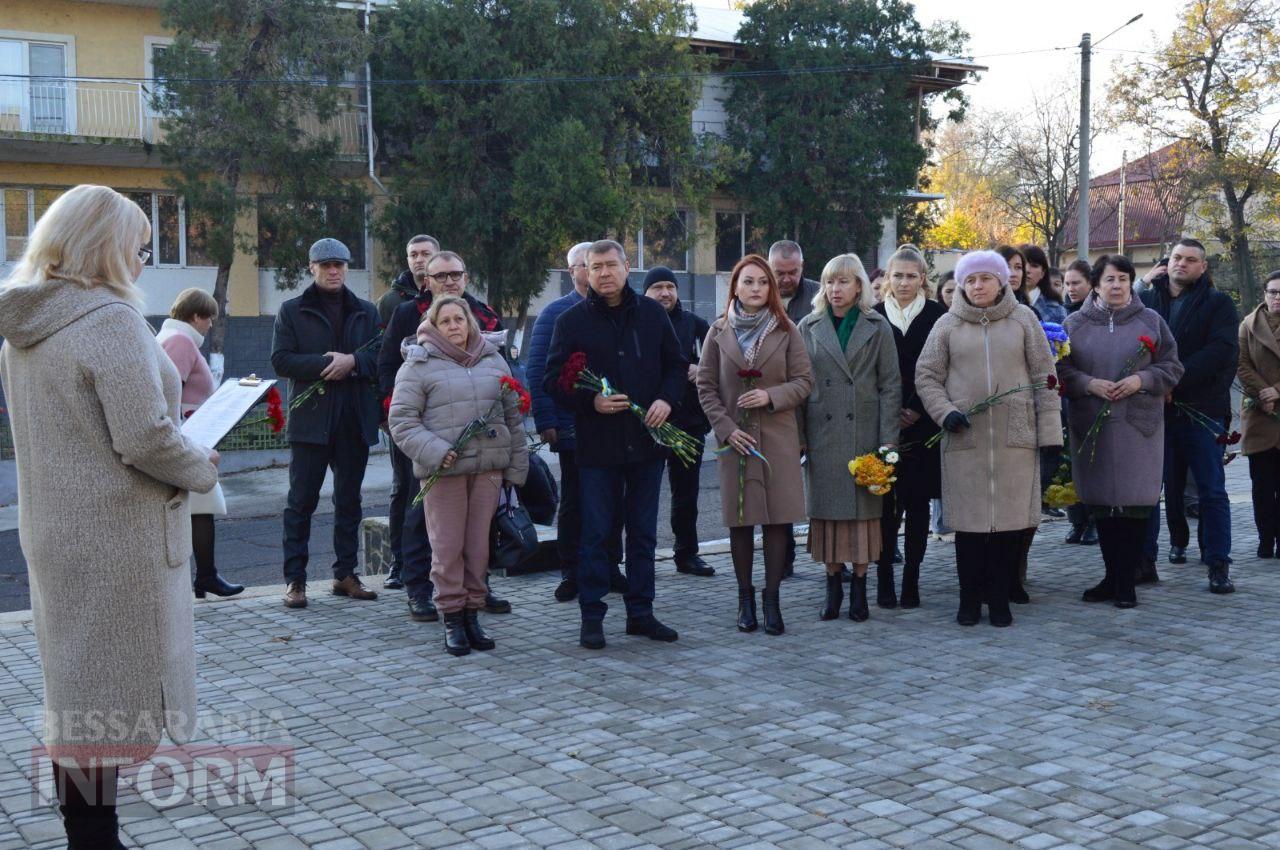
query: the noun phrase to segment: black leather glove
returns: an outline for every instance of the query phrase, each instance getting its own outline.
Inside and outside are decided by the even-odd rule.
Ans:
[[[958,411],[953,411],[946,416],[942,424],[944,429],[952,433],[958,432],[965,428],[970,427],[970,422],[966,415]]]

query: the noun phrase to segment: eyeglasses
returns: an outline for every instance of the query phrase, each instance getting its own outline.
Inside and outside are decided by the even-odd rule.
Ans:
[[[465,274],[465,271],[448,271],[429,275],[437,284],[442,284],[448,281],[456,283],[461,282]]]
[[[143,264],[148,263],[152,255],[152,250],[148,248],[140,248],[137,253],[138,257]]]
[[[1266,296],[1272,298],[1280,298],[1280,290],[1268,289],[1264,291]]]

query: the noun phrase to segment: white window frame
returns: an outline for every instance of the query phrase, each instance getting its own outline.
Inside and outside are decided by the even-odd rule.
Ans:
[[[17,186],[0,185],[0,232],[0,255],[0,263],[10,263],[15,262],[20,258],[7,256],[7,230],[4,229],[7,224],[7,193],[15,191],[21,191],[25,193],[26,200],[27,228],[26,238],[29,238],[35,223],[34,218],[34,188]]]
[[[640,227],[636,234],[637,270],[644,271],[649,269],[648,261],[645,255],[644,228]],[[671,270],[677,273],[689,273],[691,245],[686,245],[683,251],[684,259],[681,268]],[[678,208],[675,212],[684,216],[685,229],[687,235],[689,230],[689,209]]]
[[[155,93],[161,87],[156,78],[153,60],[155,46],[166,47],[174,43],[175,38],[167,36],[144,36],[144,74],[146,81],[142,84],[148,87],[149,91],[142,94],[143,105],[147,118],[159,118],[161,113],[153,109],[150,95]]]
[[[171,191],[144,189],[126,189],[122,191],[134,194],[144,194],[150,196],[150,207],[149,216],[152,226],[150,247],[153,254],[143,268],[166,269],[191,268],[212,268],[216,266],[193,265],[189,263],[187,240],[187,222],[185,197]],[[159,213],[159,199],[161,195],[176,196],[178,201],[178,223],[179,263],[160,263],[159,228],[156,224]]]
[[[738,216],[739,244],[738,255],[740,258],[746,254],[746,237],[747,233],[746,222],[746,217],[747,213],[745,210],[723,209],[716,209],[713,213],[717,216]],[[716,239],[716,243],[719,244],[719,234],[717,230]],[[730,270],[723,270],[716,268],[717,273]],[[716,265],[719,265],[718,260]]]
[[[23,42],[25,46],[23,53],[21,74],[30,77],[30,57],[29,44],[34,43],[58,44],[64,48],[64,75],[68,77],[76,77],[75,36],[56,33],[46,33],[0,29],[0,40],[7,40]],[[66,88],[66,135],[76,134],[77,120],[76,108],[77,100],[75,80],[67,80],[65,84]],[[20,126],[31,126],[29,79],[24,86],[24,95],[20,113]]]

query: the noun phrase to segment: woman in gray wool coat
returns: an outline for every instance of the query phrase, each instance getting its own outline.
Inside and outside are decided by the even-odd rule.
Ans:
[[[1132,287],[1136,276],[1132,263],[1122,255],[1102,256],[1091,270],[1095,288],[1079,309],[1068,317],[1066,326],[1072,350],[1058,365],[1058,373],[1069,404],[1068,424],[1072,449],[1072,472],[1077,496],[1095,518],[1105,569],[1103,581],[1083,593],[1085,602],[1113,601],[1117,608],[1136,606],[1135,582],[1148,520],[1161,492],[1164,458],[1164,400],[1184,374],[1174,337],[1162,318],[1135,298]],[[1105,406],[1110,410],[1099,419]]]
[[[860,622],[869,618],[866,590],[868,564],[880,557],[882,545],[880,527],[884,499],[856,485],[847,465],[854,458],[898,442],[902,392],[896,347],[889,320],[875,310],[874,297],[863,265],[855,254],[843,254],[829,261],[822,272],[820,289],[813,302],[813,310],[798,326],[813,367],[813,388],[801,409],[802,436],[806,450],[806,498],[810,520],[809,550],[813,558],[826,566],[827,596],[820,618],[827,621],[838,617],[843,597],[841,573],[844,562],[853,564],[848,618]]]

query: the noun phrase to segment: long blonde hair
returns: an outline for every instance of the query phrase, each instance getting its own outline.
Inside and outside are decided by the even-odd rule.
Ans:
[[[150,224],[145,214],[135,202],[105,186],[83,184],[70,189],[54,201],[38,221],[29,238],[25,250],[4,286],[36,286],[51,280],[64,280],[86,289],[103,286],[141,309],[144,294],[134,285],[131,260],[139,249],[150,240]]]
[[[812,302],[812,313],[826,313],[829,304],[825,295],[825,286],[828,281],[838,276],[854,277],[860,281],[860,292],[856,306],[864,315],[875,308],[875,300],[864,265],[856,254],[846,253],[835,257],[828,261],[821,274],[821,285]]]

